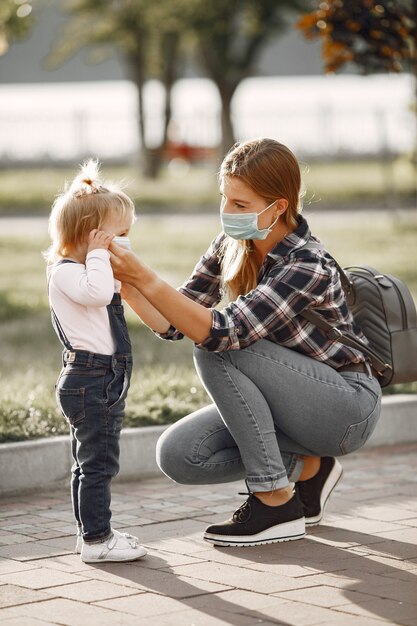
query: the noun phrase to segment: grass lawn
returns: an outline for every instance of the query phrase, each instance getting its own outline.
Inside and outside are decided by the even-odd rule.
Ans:
[[[400,157],[391,162],[377,161],[318,162],[301,163],[305,185],[307,189],[306,202],[331,208],[335,205],[354,206],[415,206],[416,182],[415,169],[408,158]],[[142,179],[137,168],[130,166],[109,167],[103,164],[103,171],[107,179],[122,180],[126,183],[126,190],[135,200],[139,211],[175,213],[216,212],[219,202],[216,172],[218,166],[213,162],[203,166],[194,166],[182,175],[173,175],[168,168],[164,169],[159,180]],[[0,169],[0,215],[38,214],[46,216],[57,192],[62,189],[65,180],[72,180],[77,168],[75,163],[73,168],[42,167],[21,169]]]
[[[60,345],[51,327],[45,284],[45,265],[40,253],[48,244],[46,220],[42,218],[10,219],[0,219],[0,373],[2,384],[0,390],[0,441],[14,440],[67,433],[67,426],[56,410],[53,385],[60,368]],[[127,404],[126,426],[167,423],[175,420],[207,403],[208,399],[195,374],[192,363],[192,343],[187,340],[173,343],[161,341],[139,322],[130,309],[127,313],[133,344],[135,370]],[[305,212],[314,233],[319,236],[342,265],[367,263],[405,279],[417,300],[417,211],[319,212],[312,203]],[[175,287],[186,277],[218,229],[218,217],[213,215],[146,216],[140,217],[132,232],[132,244],[145,260]],[[417,391],[417,383],[395,387],[391,391]]]

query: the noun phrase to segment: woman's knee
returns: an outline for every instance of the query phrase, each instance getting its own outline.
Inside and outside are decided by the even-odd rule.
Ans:
[[[177,482],[183,482],[183,474],[182,467],[184,464],[184,452],[180,437],[176,436],[175,428],[176,424],[171,425],[173,426],[168,427],[158,439],[156,447],[156,461],[158,466],[165,475]]]
[[[158,440],[156,448],[156,462],[163,473],[176,482],[184,484],[201,484],[207,482],[207,461],[216,450],[231,446],[233,442],[224,425],[215,406],[209,405],[198,410],[168,427]],[[210,436],[214,436],[215,440],[211,440]],[[207,445],[208,440],[212,443]]]
[[[202,480],[200,463],[198,458],[194,458],[193,451],[196,445],[196,433],[188,427],[193,414],[173,424],[165,430],[157,442],[156,451],[156,461],[158,466],[164,474],[174,481],[183,484],[200,484]]]

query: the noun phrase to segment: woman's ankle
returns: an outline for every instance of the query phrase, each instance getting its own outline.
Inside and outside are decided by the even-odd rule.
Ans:
[[[254,495],[264,504],[268,506],[279,506],[284,504],[288,502],[293,496],[293,490],[291,486],[288,486],[283,488],[275,490],[264,492],[254,492]]]
[[[303,469],[297,482],[300,481],[304,481],[308,480],[312,478],[319,472],[320,468],[321,461],[321,457],[315,456],[304,456],[304,464]]]

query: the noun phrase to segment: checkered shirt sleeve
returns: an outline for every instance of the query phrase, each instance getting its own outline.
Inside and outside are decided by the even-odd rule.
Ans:
[[[323,332],[300,315],[305,308],[312,307],[330,322],[345,330],[358,333],[347,307],[338,272],[332,257],[324,250],[320,242],[311,236],[306,221],[302,218],[299,228],[281,242],[268,254],[260,271],[258,284],[255,289],[220,308],[214,308],[221,299],[221,270],[219,256],[219,249],[225,235],[221,234],[212,243],[209,249],[196,266],[190,278],[179,288],[179,292],[212,310],[212,327],[209,335],[198,347],[205,350],[217,352],[242,349],[263,338],[296,350],[320,361],[324,361],[337,368],[346,363],[364,360],[362,354],[328,338]],[[172,326],[161,338],[175,340],[184,336]],[[317,247],[302,248],[307,241],[316,243]]]

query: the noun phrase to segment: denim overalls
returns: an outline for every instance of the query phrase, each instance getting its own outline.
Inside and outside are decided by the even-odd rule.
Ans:
[[[58,337],[64,346],[63,357],[63,366],[56,384],[56,395],[58,405],[70,426],[71,446],[73,460],[71,488],[73,509],[77,524],[86,542],[97,542],[106,539],[111,533],[110,519],[111,479],[119,472],[119,442],[124,414],[125,402],[130,382],[132,367],[131,346],[120,294],[114,293],[111,303],[107,307],[111,330],[116,344],[116,352],[112,355],[97,354],[81,350],[74,350],[64,332],[55,313],[52,308],[52,322]],[[57,264],[69,263],[73,261],[64,259]]]

